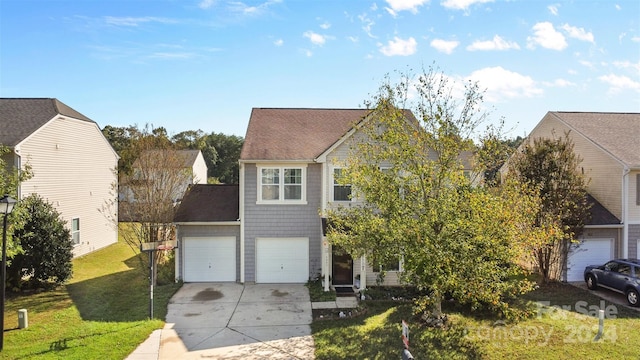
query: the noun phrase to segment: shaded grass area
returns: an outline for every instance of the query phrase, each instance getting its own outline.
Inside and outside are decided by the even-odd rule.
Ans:
[[[129,354],[154,330],[163,327],[168,301],[181,285],[171,284],[156,288],[154,303],[154,319],[149,320],[149,290],[147,272],[143,260],[145,255],[135,254],[129,246],[120,242],[99,251],[74,260],[74,277],[67,285],[48,292],[15,295],[9,298],[6,305],[5,328],[11,330],[5,333],[4,349],[0,355],[2,359],[123,359]],[[29,325],[27,329],[17,330],[17,310],[28,309]]]
[[[336,301],[336,291],[332,290],[325,292],[322,284],[322,280],[318,279],[316,280],[309,280],[306,284],[307,289],[308,287],[311,302]]]
[[[412,305],[405,302],[382,301],[364,302],[365,314],[355,318],[326,321],[315,321],[312,326],[316,348],[317,359],[384,359],[399,358],[402,349],[401,334],[401,320],[407,320],[410,326],[411,351],[415,358],[442,359],[585,359],[640,358],[640,334],[637,330],[640,325],[640,312],[604,301],[590,292],[565,284],[551,284],[543,286],[525,296],[525,300],[532,302],[542,301],[551,306],[537,306],[536,314],[529,319],[513,323],[508,323],[454,304],[444,304],[444,309],[449,317],[449,326],[441,330],[423,326],[413,314]],[[594,342],[598,329],[597,311],[601,306],[609,310],[611,316],[605,320],[604,337]]]

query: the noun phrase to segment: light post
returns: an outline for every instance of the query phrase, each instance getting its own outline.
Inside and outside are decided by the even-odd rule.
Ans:
[[[7,219],[8,216],[12,211],[17,201],[9,196],[5,194],[0,200],[0,213],[4,214],[3,228],[2,247],[1,286],[0,311],[2,316],[0,320],[0,352],[3,348],[4,340],[4,325],[5,303],[6,274],[6,241]]]

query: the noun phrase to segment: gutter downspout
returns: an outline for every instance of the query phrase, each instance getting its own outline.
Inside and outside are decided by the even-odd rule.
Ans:
[[[240,232],[240,283],[245,283],[245,233],[244,210],[245,206],[244,204],[245,194],[244,196],[245,186],[245,168],[243,162],[239,162],[240,167],[239,172],[239,181],[240,185],[239,192],[239,210]]]
[[[321,243],[322,260],[322,264],[321,273],[323,280],[323,289],[326,293],[330,290],[330,286],[329,281],[330,273],[329,269],[330,265],[329,252],[330,247],[323,232],[323,229],[321,229],[322,245]],[[321,184],[322,188],[321,195],[321,213],[323,217],[326,212],[327,196],[327,188],[328,184],[327,179],[328,174],[326,161],[321,162],[316,159],[316,162],[318,162],[322,165],[321,169]]]
[[[622,220],[623,224],[622,237],[622,258],[628,258],[628,249],[629,245],[628,241],[629,227],[628,215],[629,207],[629,195],[628,191],[629,187],[629,178],[630,168],[625,166],[623,170],[623,174],[622,185],[623,186],[622,193],[623,204],[622,205]]]

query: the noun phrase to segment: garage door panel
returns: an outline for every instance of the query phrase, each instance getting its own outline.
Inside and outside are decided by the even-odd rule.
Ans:
[[[308,244],[309,240],[306,238],[258,238],[256,241],[256,282],[261,283],[305,283],[308,279],[309,249]]]
[[[184,282],[197,282],[236,281],[236,241],[235,237],[214,237],[210,238],[184,238]]]
[[[599,265],[604,263],[613,258],[613,239],[588,239],[583,241],[580,245],[569,253],[567,267],[567,281],[571,282],[576,281],[584,281],[584,275],[583,275],[585,267],[589,265]]]

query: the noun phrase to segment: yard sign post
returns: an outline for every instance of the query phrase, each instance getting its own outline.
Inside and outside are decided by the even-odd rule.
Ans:
[[[154,255],[157,250],[171,250],[175,248],[178,242],[175,241],[163,241],[159,242],[155,242],[141,243],[140,248],[140,252],[149,252],[149,269],[150,273],[149,277],[150,283],[149,300],[149,318],[153,320],[153,311],[154,289],[155,279],[154,264],[155,260]]]

